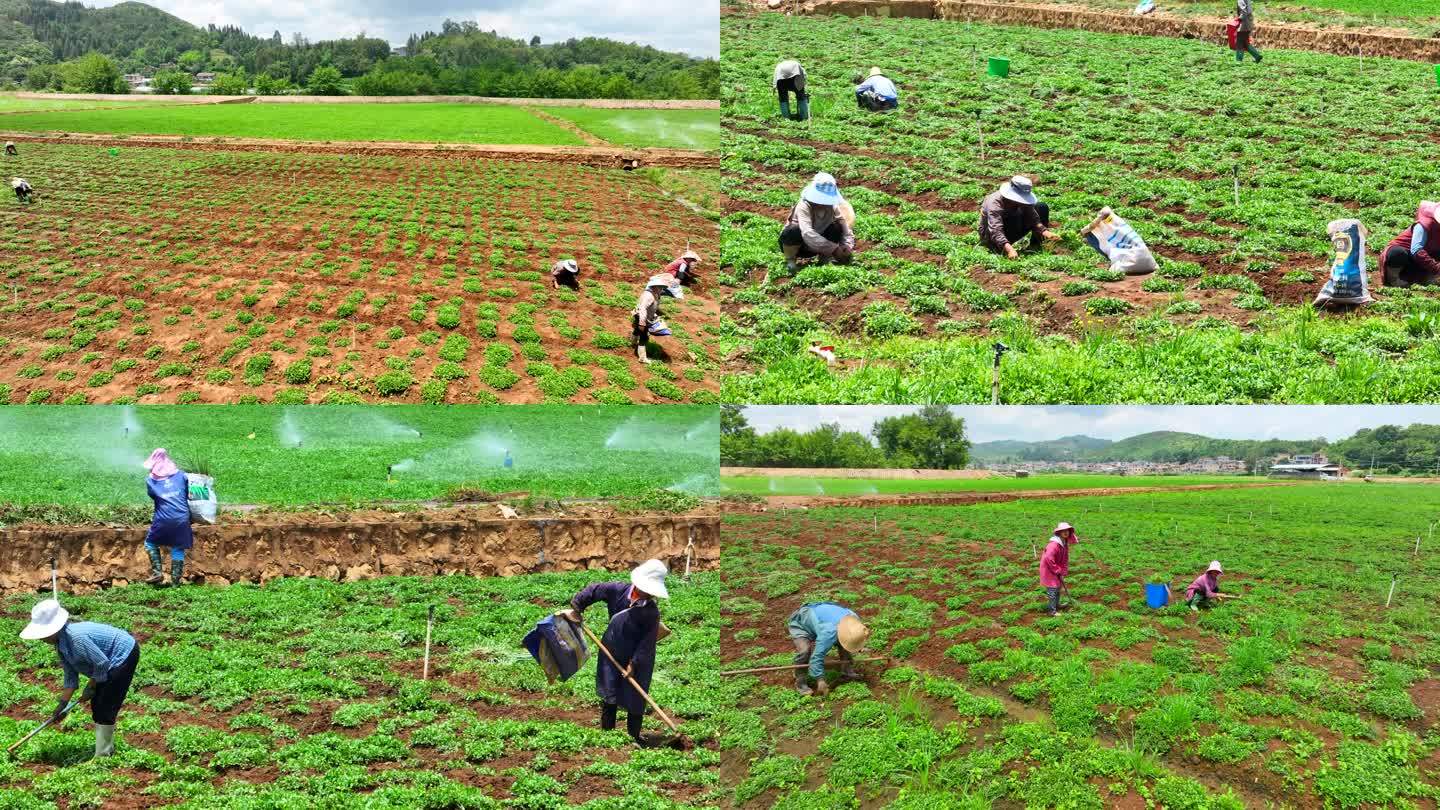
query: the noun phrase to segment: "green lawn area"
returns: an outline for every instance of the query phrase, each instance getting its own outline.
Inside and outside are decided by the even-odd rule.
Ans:
[[[155,108],[120,105],[114,109],[41,112],[7,115],[0,122],[0,129],[11,131],[59,131],[113,134],[158,134],[200,137],[249,137],[320,141],[339,140],[544,145],[583,145],[581,138],[518,107],[502,105],[458,104],[270,104],[256,103]]]
[[[720,111],[716,109],[695,110],[560,108],[546,107],[545,112],[571,121],[595,136],[614,144],[632,147],[659,147],[704,150],[718,150],[720,143]]]
[[[999,492],[1053,489],[1089,489],[1119,487],[1169,487],[1203,484],[1256,483],[1264,479],[1240,476],[1131,476],[1088,474],[1044,474],[1021,478],[1007,478],[936,480],[913,480],[811,477],[725,477],[721,479],[722,494],[851,496],[871,494],[892,494],[991,491]]]
[[[1262,25],[1267,22],[1304,23],[1332,28],[1350,28],[1366,26],[1378,26],[1404,29],[1415,35],[1430,36],[1440,29],[1440,4],[1410,0],[1286,0],[1280,3],[1258,0],[1255,4],[1256,20]],[[1159,9],[1165,13],[1217,17],[1232,17],[1235,6],[1234,0],[1184,0],[1178,3],[1159,2]],[[1083,0],[1083,5],[1117,11],[1129,11],[1135,7],[1134,0]],[[1051,3],[1074,5],[1073,0],[1042,0]]]
[[[0,112],[63,110],[96,107],[113,107],[117,108],[134,107],[144,104],[165,104],[165,102],[128,102],[96,101],[80,99],[31,99],[21,98],[11,94],[0,93]]]

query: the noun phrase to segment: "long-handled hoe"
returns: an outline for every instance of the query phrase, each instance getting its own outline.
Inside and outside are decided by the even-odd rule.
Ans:
[[[662,738],[658,741],[659,745],[685,750],[693,746],[689,739],[679,731],[679,727],[641,686],[633,676],[628,674],[624,676],[630,684],[645,700],[650,707],[675,734],[671,737]],[[625,672],[625,667],[621,666],[615,658],[596,635],[582,623],[578,625],[590,639],[620,672]]]
[[[64,719],[74,709],[82,703],[82,699],[71,700],[58,717],[52,717],[11,745],[6,750],[7,758],[32,738],[53,724]]]
[[[789,665],[757,667],[723,671],[718,674],[722,676],[783,671],[792,671],[799,668],[808,667],[808,664],[793,664]],[[865,663],[889,660],[887,656],[877,656],[865,658],[853,658],[851,663]]]

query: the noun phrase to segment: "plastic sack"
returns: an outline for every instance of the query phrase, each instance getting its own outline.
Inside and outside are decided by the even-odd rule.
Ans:
[[[670,336],[672,332],[662,319],[658,319],[649,324],[648,331],[650,335],[659,337]]]
[[[191,523],[199,522],[207,524],[215,524],[218,516],[218,502],[214,489],[214,479],[206,475],[186,473],[186,478],[188,486],[188,500]]]
[[[1333,303],[1342,304],[1366,304],[1372,301],[1368,288],[1368,280],[1366,268],[1365,241],[1369,233],[1358,219],[1343,219],[1330,222],[1327,227],[1334,252],[1329,278],[1315,299],[1314,305]]]
[[[1136,15],[1143,15],[1148,14],[1156,10],[1156,4],[1155,0],[1140,0],[1133,12]]]
[[[523,645],[545,672],[548,681],[553,684],[556,680],[565,681],[581,669],[589,657],[590,651],[579,627],[568,620],[556,615],[551,615],[536,623],[535,628],[523,639]]]
[[[1110,270],[1122,272],[1128,275],[1144,275],[1157,270],[1157,263],[1148,247],[1137,231],[1125,220],[1117,215],[1107,206],[1101,209],[1097,218],[1090,226],[1089,233],[1093,235],[1097,244],[1092,245],[1111,262]]]
[[[1240,18],[1236,17],[1229,21],[1226,25],[1225,29],[1227,40],[1230,50],[1236,50],[1238,43],[1238,36],[1241,24]]]

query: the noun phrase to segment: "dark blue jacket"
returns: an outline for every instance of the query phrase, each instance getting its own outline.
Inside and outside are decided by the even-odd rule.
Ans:
[[[649,691],[654,669],[660,619],[659,609],[652,600],[643,600],[632,604],[629,599],[631,584],[625,580],[592,584],[584,589],[572,599],[571,606],[580,612],[595,602],[605,602],[611,619],[601,642],[622,666],[631,666],[631,674],[644,690]],[[597,652],[596,689],[603,701],[619,705],[629,713],[640,713],[646,710],[645,700],[620,673],[603,652]]]
[[[157,545],[189,549],[193,544],[188,494],[188,481],[184,472],[178,472],[161,480],[147,475],[147,493],[154,503],[152,522],[145,541]]]

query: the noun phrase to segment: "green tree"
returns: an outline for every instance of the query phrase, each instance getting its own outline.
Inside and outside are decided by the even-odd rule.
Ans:
[[[250,79],[245,70],[241,68],[234,72],[217,74],[210,89],[210,93],[215,95],[236,96],[249,95]]]
[[[320,96],[331,96],[346,95],[342,83],[342,75],[338,69],[329,65],[323,65],[314,69],[309,78],[306,88],[308,94]]]
[[[174,95],[188,95],[191,91],[193,82],[190,74],[183,71],[176,70],[174,71],[161,71],[152,78],[151,83],[155,94]]]
[[[274,96],[287,94],[294,89],[294,85],[286,78],[273,76],[267,73],[261,73],[255,77],[254,81],[256,94],[263,96]]]
[[[969,462],[969,442],[965,434],[963,420],[942,404],[922,407],[919,413],[887,418],[876,423],[871,432],[892,463],[907,459],[911,462],[895,466],[911,466],[927,469],[961,469]]]
[[[64,63],[60,67],[65,92],[76,93],[127,93],[129,88],[115,63],[103,54],[93,52],[74,60]]]
[[[192,74],[202,71],[206,65],[206,58],[204,53],[196,49],[190,49],[180,54],[176,61],[180,68],[185,71]]]

